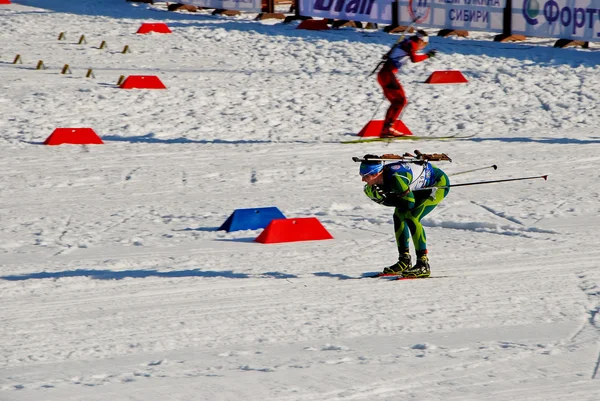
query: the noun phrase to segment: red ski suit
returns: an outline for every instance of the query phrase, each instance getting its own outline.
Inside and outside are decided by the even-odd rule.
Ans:
[[[386,98],[390,101],[391,105],[387,111],[384,123],[384,130],[389,129],[401,114],[407,103],[406,95],[402,86],[395,75],[401,67],[409,60],[414,63],[423,61],[429,57],[424,54],[417,54],[418,48],[418,44],[409,38],[394,46],[388,54],[388,58],[379,72],[377,78]]]

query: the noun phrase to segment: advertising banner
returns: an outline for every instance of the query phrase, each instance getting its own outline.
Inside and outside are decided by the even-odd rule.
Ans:
[[[299,4],[299,8],[301,16],[307,16],[336,19],[387,24],[392,24],[391,0],[296,0]]]
[[[261,12],[262,8],[262,0],[185,0],[183,3],[190,5],[194,5],[200,7],[231,10],[236,10],[248,12]]]
[[[546,37],[590,41],[600,41],[600,0],[512,0],[513,9],[511,14],[512,28],[512,33],[535,37]]]
[[[506,4],[506,0],[399,0],[399,24],[406,25],[416,19],[416,24],[420,26],[444,29],[458,29],[478,31],[497,32],[503,32],[503,14]]]

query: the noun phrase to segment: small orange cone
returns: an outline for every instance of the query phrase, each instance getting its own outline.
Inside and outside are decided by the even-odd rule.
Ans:
[[[309,218],[277,219],[272,220],[259,236],[254,241],[261,243],[274,243],[304,241],[317,240],[333,239],[330,233],[325,229],[317,218],[311,217]]]
[[[162,33],[171,33],[171,31],[168,26],[164,23],[143,23],[140,27],[136,33],[141,34],[146,34],[151,32]]]
[[[103,142],[94,131],[92,128],[56,128],[53,132],[44,142],[45,145],[77,144],[81,145],[90,144],[103,144]]]
[[[430,75],[430,77],[424,83],[435,84],[460,83],[467,83],[467,80],[460,71],[456,70],[452,70],[448,71],[436,71]]]
[[[128,77],[120,84],[120,88],[125,89],[166,89],[166,86],[162,82],[157,76],[139,76],[133,75]]]
[[[379,137],[383,128],[384,120],[372,120],[368,122],[358,134],[358,136],[363,137]],[[393,125],[393,128],[401,133],[406,136],[410,136],[413,135],[406,125],[400,120],[396,120]]]

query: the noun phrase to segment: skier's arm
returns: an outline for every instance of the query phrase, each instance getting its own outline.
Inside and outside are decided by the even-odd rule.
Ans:
[[[429,56],[425,54],[418,54],[417,51],[417,45],[415,42],[411,41],[409,43],[408,49],[406,50],[411,62],[415,63],[423,61],[429,58]]]
[[[373,201],[377,203],[382,204],[385,202],[386,197],[384,192],[376,185],[370,185],[366,184],[363,189],[366,196],[370,198]]]
[[[407,177],[398,173],[394,173],[392,177],[391,183],[392,193],[396,195],[396,207],[405,210],[412,210],[415,205],[415,197],[414,193],[410,189],[409,185],[411,181],[411,177]]]

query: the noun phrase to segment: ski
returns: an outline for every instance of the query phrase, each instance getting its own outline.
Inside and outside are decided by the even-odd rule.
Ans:
[[[383,273],[377,273],[373,274],[369,274],[361,276],[361,278],[381,278],[390,277],[399,278],[400,276],[399,274]]]
[[[440,140],[463,139],[473,138],[476,134],[471,135],[461,135],[439,136],[402,136],[389,138],[385,138],[377,137],[345,141],[341,141],[342,144],[367,143],[374,142],[391,142],[399,140]]]
[[[435,275],[437,276],[421,277],[399,277],[394,280],[395,281],[414,280],[421,280],[432,279],[443,278],[452,277],[450,276],[443,276]]]
[[[390,281],[416,280],[434,278],[440,278],[449,277],[447,276],[440,276],[418,277],[404,277],[398,274],[374,273],[376,274],[366,274],[359,277],[359,278],[363,279],[364,278],[383,278],[390,279]]]

